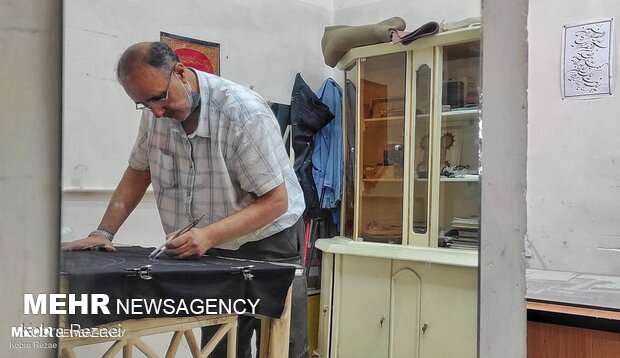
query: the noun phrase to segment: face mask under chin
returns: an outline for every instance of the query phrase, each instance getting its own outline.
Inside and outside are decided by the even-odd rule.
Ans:
[[[181,84],[186,94],[189,104],[189,112],[190,114],[197,108],[200,103],[200,97],[199,93],[193,92],[190,86],[189,92],[185,85],[189,86],[189,84],[185,83],[182,82],[179,77],[178,74],[174,73]]]
[[[190,104],[190,113],[192,113],[200,104],[200,94],[193,91],[191,91],[189,97],[188,95],[188,100]]]

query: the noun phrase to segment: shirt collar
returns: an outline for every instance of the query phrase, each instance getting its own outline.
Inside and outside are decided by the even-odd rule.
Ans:
[[[200,114],[198,120],[198,124],[195,132],[194,133],[199,136],[207,138],[210,137],[209,114],[209,107],[208,103],[209,99],[209,95],[208,74],[204,72],[191,68],[190,69],[195,73],[197,78],[200,95]]]

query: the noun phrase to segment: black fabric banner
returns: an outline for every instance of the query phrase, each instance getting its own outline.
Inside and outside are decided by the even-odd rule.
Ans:
[[[89,327],[106,323],[138,318],[157,317],[178,317],[199,315],[182,309],[172,313],[160,309],[156,313],[153,307],[168,300],[169,306],[176,308],[182,303],[189,309],[190,303],[195,300],[195,307],[204,307],[206,300],[217,300],[217,302],[232,302],[236,300],[253,301],[259,300],[254,313],[279,318],[283,310],[285,299],[295,273],[295,266],[276,264],[260,261],[245,260],[206,256],[189,260],[178,260],[169,258],[164,255],[154,261],[148,257],[154,248],[134,247],[117,247],[117,252],[93,251],[82,251],[62,252],[60,264],[62,276],[68,280],[68,292],[62,292],[76,295],[87,294],[104,294],[109,296],[108,308],[111,314],[82,314],[78,306],[76,314],[67,315],[69,324],[79,324],[83,327]],[[117,309],[118,301],[128,304],[137,298],[139,304],[138,309],[129,314]],[[151,305],[150,313],[146,313],[146,304]]]

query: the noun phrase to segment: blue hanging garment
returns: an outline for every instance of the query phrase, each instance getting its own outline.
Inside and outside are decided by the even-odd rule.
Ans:
[[[343,169],[342,152],[342,91],[339,85],[333,79],[327,78],[315,95],[329,108],[330,112],[334,114],[334,119],[327,124],[318,132],[314,136],[314,147],[312,157],[313,168],[312,172],[320,200],[321,208],[330,209],[338,208],[341,202]],[[335,210],[333,215],[334,223],[338,224],[339,220],[339,210]]]

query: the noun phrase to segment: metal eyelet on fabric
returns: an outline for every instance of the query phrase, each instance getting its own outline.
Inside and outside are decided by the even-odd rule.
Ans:
[[[127,276],[132,276],[136,275],[140,277],[141,279],[146,280],[150,280],[154,277],[151,276],[151,271],[152,265],[145,265],[138,268],[128,268],[124,270],[128,271],[132,271],[133,273]]]
[[[255,266],[253,265],[249,265],[247,266],[231,267],[231,270],[238,270],[237,272],[233,272],[233,274],[239,274],[239,273],[243,275],[244,280],[250,280],[255,276],[251,273],[251,269]]]

